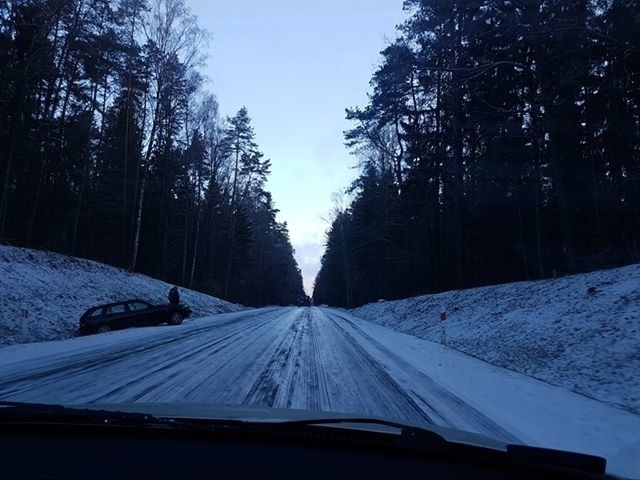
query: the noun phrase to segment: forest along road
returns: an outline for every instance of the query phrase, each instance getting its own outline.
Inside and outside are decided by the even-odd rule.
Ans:
[[[371,415],[394,419],[450,426],[506,440],[517,439],[470,405],[394,354],[361,328],[365,322],[333,309],[291,307],[251,310],[195,320],[178,327],[146,328],[50,343],[18,346],[3,350],[0,359],[0,400],[70,404],[139,402],[192,402],[218,404],[239,404],[329,411]]]

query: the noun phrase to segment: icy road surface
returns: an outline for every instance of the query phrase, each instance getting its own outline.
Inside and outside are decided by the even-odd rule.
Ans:
[[[600,454],[608,458],[613,472],[630,475],[637,470],[640,453],[640,416],[521,375],[485,363],[445,347],[381,327],[336,310],[313,308],[273,308],[232,313],[191,321],[179,327],[146,328],[50,343],[13,346],[0,349],[0,400],[69,404],[151,402],[186,402],[255,405],[364,414],[400,420],[437,424],[480,433],[499,439]]]

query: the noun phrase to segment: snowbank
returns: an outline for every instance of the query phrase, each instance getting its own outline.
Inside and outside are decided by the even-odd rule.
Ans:
[[[76,336],[78,319],[86,309],[97,304],[114,302],[131,298],[139,298],[155,303],[165,303],[170,285],[152,278],[95,262],[43,251],[4,246],[0,245],[0,345],[28,342],[55,340]],[[210,296],[186,289],[181,289],[181,300],[192,308],[194,317],[237,311],[244,308]],[[21,309],[29,310],[29,327],[27,339],[22,335]]]
[[[435,342],[441,342],[439,314],[442,305],[447,309],[446,338],[448,345],[498,366],[505,367],[636,412],[640,411],[640,264],[627,267],[541,281],[516,283],[443,293],[387,302],[381,301],[352,310],[352,315]]]

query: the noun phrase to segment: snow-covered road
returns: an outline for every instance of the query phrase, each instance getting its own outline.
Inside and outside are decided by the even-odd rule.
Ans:
[[[630,474],[635,466],[629,460],[640,457],[640,416],[504,369],[495,367],[442,346],[375,325],[338,310],[294,307],[242,311],[195,320],[178,327],[160,327],[139,329],[49,343],[12,346],[0,349],[0,400],[71,404],[150,402],[185,402],[256,405],[364,414],[409,421],[432,423],[485,434],[494,438],[600,454],[609,458],[618,473]]]
[[[121,333],[110,334],[114,340],[107,346],[90,350],[72,351],[25,362],[18,368],[0,369],[0,398],[7,400],[56,403],[201,402],[220,404],[239,404],[359,413],[412,421],[452,425],[509,440],[516,439],[488,418],[389,351],[382,351],[383,359],[375,358],[370,350],[378,348],[354,323],[342,319],[332,310],[288,308],[252,311],[229,315],[217,322],[193,322],[177,329],[166,327],[160,334],[146,329],[151,334],[120,342]],[[404,382],[394,379],[389,372],[390,364],[403,371]]]

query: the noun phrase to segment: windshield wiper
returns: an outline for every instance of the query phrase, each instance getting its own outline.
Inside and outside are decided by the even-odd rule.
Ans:
[[[57,405],[24,403],[18,402],[0,402],[0,424],[15,423],[73,423],[135,425],[145,425],[155,422],[163,422],[149,414],[76,408]]]
[[[509,444],[507,447],[507,452],[510,461],[520,464],[533,465],[545,465],[551,467],[560,468],[579,471],[593,474],[602,475],[606,473],[606,466],[607,462],[605,458],[593,455],[524,445]]]
[[[70,407],[59,405],[24,403],[18,402],[0,402],[0,425],[15,424],[59,424],[101,426],[120,426],[146,428],[150,429],[159,428],[175,430],[179,429],[193,431],[198,430],[210,432],[226,430],[230,427],[243,428],[252,427],[253,423],[242,420],[228,419],[206,419],[157,416],[145,413],[122,411],[117,411],[117,405],[113,405],[115,410],[96,409],[83,407]]]
[[[278,423],[282,425],[295,426],[309,426],[320,425],[335,426],[347,424],[363,425],[380,425],[395,428],[402,431],[408,428],[413,428],[401,423],[382,419],[359,417],[346,417],[344,418],[325,418],[313,419],[291,420],[286,420]]]
[[[381,425],[395,428],[401,431],[391,446],[420,450],[424,452],[459,455],[464,457],[475,456],[502,461],[517,465],[524,465],[532,467],[543,467],[565,469],[600,475],[605,474],[606,470],[606,459],[601,457],[587,454],[536,447],[524,445],[506,444],[505,450],[479,445],[450,441],[443,436],[430,430],[387,420],[356,417],[352,418],[330,418],[297,420],[281,422],[283,426],[338,426],[347,424],[366,425]]]
[[[344,432],[357,433],[361,438],[386,447],[412,450],[428,454],[454,456],[459,458],[495,462],[501,462],[533,468],[547,468],[571,470],[600,475],[606,472],[606,459],[597,456],[521,445],[506,445],[504,450],[486,446],[452,441],[431,430],[382,419],[359,417],[326,418],[278,421],[258,421],[231,419],[213,419],[154,416],[150,414],[76,408],[52,405],[11,402],[0,402],[0,425],[13,424],[58,424],[104,426],[109,427],[158,428],[175,430],[207,432],[212,435],[218,432],[245,434],[283,434],[295,436],[302,433],[313,433],[321,429],[326,432],[326,427],[334,427]],[[375,425],[395,428],[398,432],[366,430],[365,425]]]

